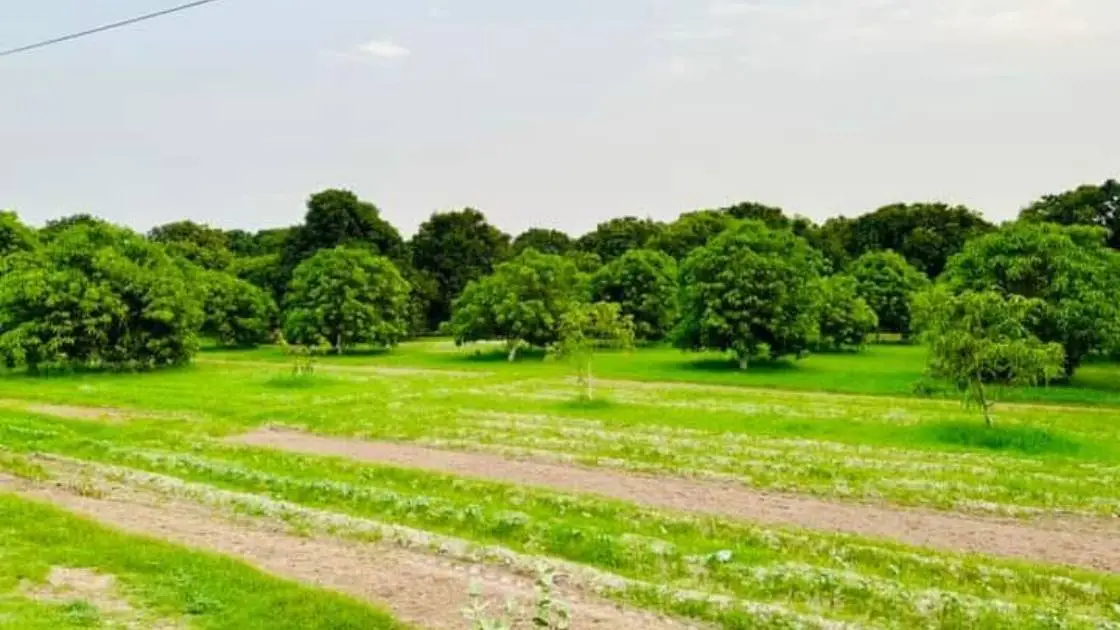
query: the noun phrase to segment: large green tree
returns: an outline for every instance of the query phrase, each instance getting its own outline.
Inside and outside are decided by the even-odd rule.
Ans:
[[[992,291],[954,293],[941,286],[915,296],[915,321],[929,349],[929,372],[933,376],[951,381],[965,394],[966,401],[979,405],[989,427],[992,423],[991,409],[993,402],[990,386],[994,384],[1032,385],[1051,380],[1063,373],[1064,354],[1060,343],[1043,343],[1031,332],[1032,322],[1037,312],[1046,306],[1039,300],[1018,295],[1005,295]]]
[[[513,254],[518,254],[530,248],[546,254],[562,255],[570,251],[574,245],[570,236],[560,230],[541,228],[531,228],[516,237],[513,242]]]
[[[666,226],[650,243],[649,247],[666,253],[679,261],[684,259],[694,250],[705,245],[713,238],[733,225],[735,220],[730,214],[715,210],[703,210],[683,214],[676,220]]]
[[[910,332],[910,302],[913,295],[927,287],[930,281],[922,272],[912,266],[900,255],[892,251],[873,251],[862,255],[849,266],[848,273],[857,281],[859,294],[876,314],[880,330],[908,336]]]
[[[545,347],[559,340],[561,317],[575,304],[585,300],[586,278],[569,258],[545,254],[529,249],[517,257],[498,266],[493,274],[472,282],[454,303],[452,316],[445,330],[454,337],[457,344],[486,340],[501,340],[506,343],[509,359],[513,362],[521,345]]]
[[[311,196],[307,203],[307,211],[303,225],[298,227],[284,239],[284,257],[285,267],[290,270],[319,251],[344,246],[366,249],[375,255],[383,256],[393,260],[400,260],[405,254],[404,242],[396,228],[381,218],[379,209],[371,203],[360,200],[352,191],[337,189],[328,189]]]
[[[929,277],[936,277],[941,273],[949,257],[960,251],[968,240],[994,228],[975,211],[963,206],[952,206],[942,203],[900,203],[887,206],[853,219],[831,219],[822,226],[815,238],[819,248],[837,265],[841,266],[867,252],[892,249]]]
[[[19,220],[18,215],[10,211],[0,211],[0,258],[9,254],[34,250],[38,245],[38,239],[33,231]]]
[[[618,304],[623,316],[631,318],[638,339],[645,341],[662,339],[670,332],[676,321],[677,314],[678,272],[676,261],[667,254],[655,250],[633,249],[601,269],[591,278],[591,297],[592,301]]]
[[[1047,195],[1034,202],[1021,212],[1020,218],[1031,221],[1043,221],[1066,225],[1085,225],[1102,227],[1108,232],[1107,243],[1113,249],[1120,249],[1120,182],[1114,179],[1110,179],[1099,185],[1085,185],[1069,191],[1054,195]]]
[[[991,291],[1007,296],[1015,295],[1038,300],[1039,306],[1031,316],[1029,323],[1031,332],[1044,342],[1055,342],[1063,347],[1066,358],[1066,374],[1071,375],[1084,358],[1092,353],[1116,348],[1120,335],[1120,255],[1105,246],[1105,231],[1099,228],[1085,227],[1063,227],[1047,223],[1019,222],[968,243],[963,252],[951,259],[943,280],[956,293]]]
[[[340,354],[355,344],[369,344],[380,347],[394,346],[409,333],[409,286],[393,263],[387,258],[374,255],[366,249],[338,247],[320,251],[296,267],[286,298],[285,336],[288,341],[308,345],[328,343]]]
[[[9,257],[6,272],[0,280],[0,353],[9,366],[24,365],[32,369],[43,367],[99,367],[143,369],[188,362],[198,347],[197,332],[203,318],[197,290],[188,284],[185,275],[160,246],[131,231],[101,223],[81,222],[56,230],[43,248]]]
[[[268,342],[275,321],[278,315],[276,304],[267,291],[227,273],[218,271],[204,271],[199,276],[203,294],[203,321],[201,332],[223,345],[246,347]]]
[[[229,237],[221,230],[205,225],[186,220],[158,226],[149,231],[148,237],[153,241],[164,245],[170,254],[181,257],[205,269],[216,270],[228,268],[233,261],[233,254],[229,246]]]
[[[765,355],[773,358],[805,352],[818,336],[819,275],[823,262],[819,254],[803,239],[786,230],[772,230],[760,221],[745,221],[718,236],[708,245],[693,252],[681,266],[681,321],[674,334],[678,347],[696,350],[708,349],[733,352],[744,370],[751,358]]]
[[[434,214],[422,224],[410,244],[413,263],[417,269],[428,274],[438,285],[438,293],[429,305],[428,320],[430,328],[435,329],[450,316],[452,302],[461,294],[470,282],[493,272],[495,266],[508,257],[510,248],[510,237],[489,223],[482,212],[471,208],[459,211]]]
[[[580,250],[596,254],[605,264],[621,256],[628,251],[647,247],[660,233],[664,229],[664,225],[649,218],[644,219],[629,216],[613,219],[599,224],[593,231],[580,237],[577,241],[577,246]]]
[[[829,349],[860,348],[865,345],[867,338],[878,326],[878,318],[859,293],[857,280],[848,275],[834,275],[822,280],[820,287],[819,306],[820,346]]]

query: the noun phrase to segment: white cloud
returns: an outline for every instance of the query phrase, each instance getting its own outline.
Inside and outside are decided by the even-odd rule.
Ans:
[[[409,56],[411,52],[409,49],[396,44],[390,40],[374,40],[362,45],[358,48],[362,52],[383,59],[396,59]]]

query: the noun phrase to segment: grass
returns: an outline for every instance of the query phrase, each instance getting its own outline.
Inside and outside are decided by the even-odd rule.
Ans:
[[[21,584],[43,582],[52,566],[88,568],[116,577],[135,605],[149,613],[173,620],[182,619],[199,628],[248,630],[257,629],[341,629],[384,630],[405,628],[383,613],[340,595],[303,587],[267,576],[239,562],[143,538],[117,533],[50,507],[0,493],[0,620],[5,628],[16,630],[100,627],[99,613],[88,602],[42,603],[18,595]]]
[[[597,359],[599,400],[579,404],[568,365],[532,356],[515,364],[432,340],[405,346],[399,352],[324,358],[313,377],[292,377],[287,360],[275,350],[205,353],[196,367],[148,374],[81,374],[35,379],[12,374],[0,379],[0,470],[31,480],[50,475],[33,454],[44,453],[159,475],[221,489],[573,562],[633,580],[612,594],[620,601],[734,628],[806,625],[819,618],[887,626],[996,628],[1013,627],[1107,627],[1120,621],[1112,604],[1120,600],[1120,578],[1083,571],[923,551],[883,542],[664,513],[618,502],[363,463],[225,445],[219,438],[278,423],[319,433],[563,460],[650,472],[726,477],[757,488],[830,497],[1023,516],[1072,512],[1104,517],[1120,513],[1120,406],[1120,395],[1105,384],[1115,365],[1086,366],[1076,382],[1063,388],[1012,390],[1005,395],[1033,404],[999,406],[993,429],[955,400],[918,398],[908,394],[921,369],[921,349],[898,345],[873,347],[867,354],[816,355],[799,363],[761,364],[742,374],[718,357],[684,355],[661,347]],[[192,607],[144,595],[147,578],[105,559],[104,571],[122,576],[146,607],[181,615]],[[116,408],[136,412],[115,423],[45,414],[42,404]],[[53,619],[70,612],[82,623],[84,611],[4,612],[43,605],[0,599],[0,617]],[[239,595],[189,581],[182,589],[221,603]],[[672,596],[692,590],[729,598],[726,606]],[[65,557],[73,542],[61,534],[39,543]],[[202,613],[208,627],[221,627],[229,604]],[[0,563],[21,546],[0,538]],[[93,526],[68,520],[61,531]],[[342,598],[329,605],[350,610]]]

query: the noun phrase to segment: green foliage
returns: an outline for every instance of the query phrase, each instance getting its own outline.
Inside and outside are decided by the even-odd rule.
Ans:
[[[573,263],[579,271],[586,274],[593,274],[603,267],[602,261],[598,255],[593,253],[576,250],[571,250],[562,255]]]
[[[608,263],[621,256],[628,251],[647,247],[660,233],[664,229],[664,225],[651,219],[640,219],[636,217],[629,216],[613,219],[599,224],[595,230],[579,238],[576,245],[579,250],[596,254],[604,263]]]
[[[1046,223],[1020,222],[970,242],[962,253],[951,260],[944,277],[949,288],[955,292],[993,290],[1005,296],[1016,295],[1040,301],[1028,323],[1030,331],[1042,341],[1061,344],[1065,353],[1067,375],[1071,375],[1087,355],[1114,349],[1120,341],[1120,304],[1115,297],[1120,294],[1120,256],[1104,246],[1104,232],[1101,228],[1079,227],[1062,227]]]
[[[1099,186],[1087,185],[1056,195],[1048,195],[1036,201],[1022,211],[1020,217],[1028,221],[1045,221],[1069,226],[1074,225],[1098,226],[1108,231],[1107,244],[1111,249],[1120,249],[1120,182],[1111,178]]]
[[[530,249],[508,262],[499,265],[493,274],[471,283],[453,305],[452,317],[446,328],[458,344],[483,340],[500,339],[507,343],[510,361],[514,360],[521,344],[544,347],[559,340],[561,319],[576,303],[583,300],[585,289],[585,278],[571,261],[565,257],[543,254]]]
[[[837,264],[841,265],[868,252],[892,249],[929,277],[936,277],[941,273],[949,257],[961,250],[967,240],[993,229],[978,213],[964,206],[951,206],[941,203],[900,203],[887,206],[854,219],[832,219],[826,222],[816,237],[820,248]]]
[[[81,213],[46,221],[45,225],[39,232],[40,239],[49,240],[53,239],[55,235],[76,226],[97,227],[102,227],[111,226],[108,222],[85,213]]]
[[[33,370],[42,367],[100,367],[140,369],[187,363],[198,347],[197,330],[203,319],[197,293],[186,281],[183,273],[159,246],[132,232],[104,224],[81,223],[56,232],[42,250],[9,258],[9,271],[0,280],[0,352],[9,366],[24,365]]]
[[[155,227],[148,234],[149,239],[165,246],[168,252],[174,256],[179,256],[205,269],[214,270],[228,269],[234,257],[230,250],[228,236],[221,230],[189,221],[180,221]]]
[[[592,362],[596,349],[629,349],[633,347],[635,338],[635,327],[631,317],[623,314],[619,304],[602,302],[592,304],[576,304],[561,317],[558,341],[550,348],[556,356],[571,360],[576,364],[577,376],[581,400],[588,401],[593,400]]]
[[[408,334],[408,305],[410,288],[397,269],[387,258],[375,256],[366,250],[338,247],[319,252],[296,268],[286,299],[285,337],[290,341],[306,345],[330,344],[340,355],[349,346],[364,343],[382,347],[393,346]]]
[[[859,294],[857,281],[849,275],[835,275],[822,280],[820,287],[820,308],[819,313],[820,345],[825,348],[835,349],[850,348],[861,348],[866,342],[868,336],[878,328],[878,317]]]
[[[848,273],[857,281],[859,294],[877,315],[880,330],[907,336],[910,332],[910,301],[914,294],[926,288],[929,284],[927,277],[911,265],[900,255],[892,251],[873,251],[860,256],[848,269]]]
[[[203,303],[204,321],[201,329],[202,333],[215,339],[223,345],[246,347],[268,342],[278,314],[276,304],[266,291],[224,272],[206,271],[200,276],[204,292]]]
[[[705,245],[713,238],[733,225],[735,220],[729,213],[716,210],[704,210],[682,214],[676,221],[669,224],[649,244],[650,248],[664,252],[678,260],[683,260],[694,250]]]
[[[396,228],[382,218],[376,205],[361,200],[352,192],[345,190],[329,189],[312,195],[308,201],[304,224],[293,231],[284,238],[284,267],[289,271],[321,250],[344,246],[366,249],[374,254],[398,261],[405,255],[404,242]]]
[[[1005,296],[993,291],[952,293],[943,285],[915,296],[915,322],[929,348],[929,370],[931,375],[951,381],[965,394],[966,401],[980,405],[987,424],[991,424],[990,410],[993,403],[985,386],[989,384],[1031,385],[1048,382],[1063,373],[1063,351],[1059,344],[1042,342],[1030,332],[1029,323],[1044,304],[1039,300],[1015,295]]]
[[[681,267],[681,304],[682,319],[675,332],[675,342],[680,347],[694,350],[709,349],[734,352],[744,369],[751,358],[765,355],[773,358],[805,352],[818,335],[817,323],[819,271],[823,263],[818,253],[801,238],[786,230],[772,230],[759,221],[747,221],[718,236],[707,246],[693,252]]]
[[[0,211],[0,258],[14,253],[32,251],[38,247],[38,240],[34,232],[20,221],[18,217],[14,212],[6,211]]]
[[[428,314],[429,328],[435,329],[450,316],[452,303],[464,290],[469,283],[493,272],[495,266],[508,257],[510,246],[510,237],[487,222],[484,214],[471,208],[456,212],[436,213],[422,224],[410,244],[413,263],[417,269],[428,274],[437,283],[438,293],[431,302]]]
[[[591,297],[593,301],[618,303],[622,314],[633,320],[637,338],[645,341],[662,339],[670,332],[677,319],[678,269],[675,260],[668,255],[658,251],[639,249],[630,251],[598,271],[591,279]]]
[[[255,286],[268,292],[276,302],[280,300],[286,289],[287,276],[279,253],[261,255],[234,259],[230,271],[239,278]]]
[[[531,228],[517,236],[513,243],[513,252],[516,256],[527,249],[533,249],[546,254],[563,255],[570,251],[574,246],[570,236],[560,230],[539,228]]]

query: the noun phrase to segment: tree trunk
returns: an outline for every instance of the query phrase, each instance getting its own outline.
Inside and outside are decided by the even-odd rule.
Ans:
[[[519,343],[518,341],[507,341],[508,355],[508,362],[513,362],[516,360]]]
[[[343,354],[343,348],[342,333],[338,332],[336,335],[336,352],[339,356]]]
[[[748,369],[749,363],[749,356],[745,355],[740,355],[738,359],[739,369],[744,371]]]
[[[984,387],[983,382],[978,380],[977,385],[978,394],[986,425],[988,428],[992,428],[993,424],[990,409],[991,406],[987,399]]]
[[[593,391],[592,374],[591,365],[589,361],[586,370],[586,398],[589,403],[593,400]]]

